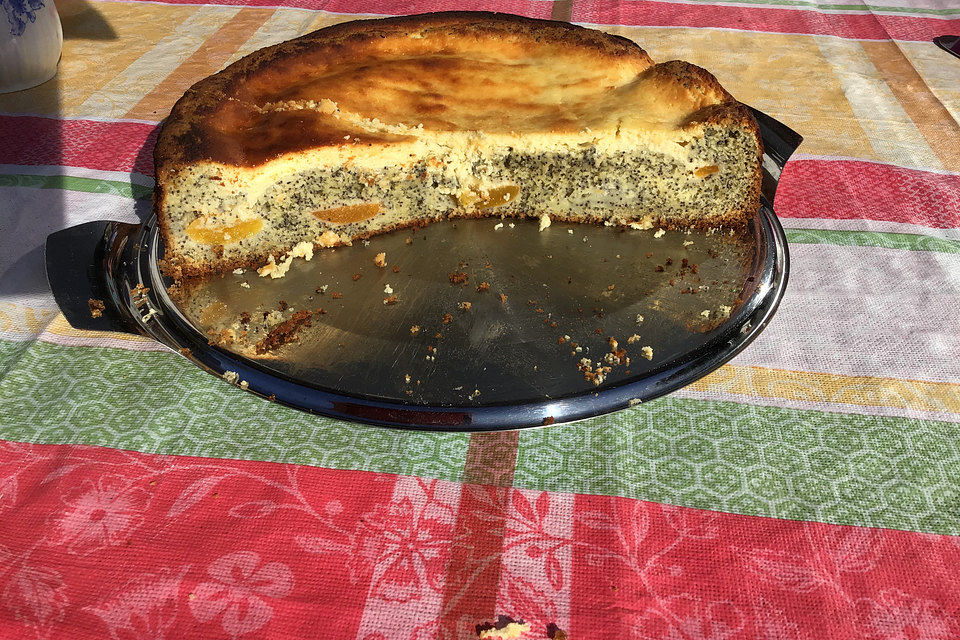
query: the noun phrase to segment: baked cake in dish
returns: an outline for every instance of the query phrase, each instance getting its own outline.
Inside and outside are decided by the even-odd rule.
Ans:
[[[456,216],[548,216],[556,220],[642,225],[716,227],[736,224],[759,208],[761,143],[755,119],[707,71],[679,60],[656,64],[631,40],[568,24],[492,13],[454,12],[342,23],[256,52],[194,85],[175,105],[156,142],[156,206],[165,245],[165,271],[174,277],[198,275],[245,266],[266,266],[261,275],[282,275],[284,260],[395,228]]]

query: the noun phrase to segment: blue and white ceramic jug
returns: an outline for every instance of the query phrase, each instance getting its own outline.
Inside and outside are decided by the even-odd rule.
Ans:
[[[0,0],[3,11],[0,17],[0,93],[22,90],[45,82],[55,76],[61,52],[63,36],[60,20],[53,0]]]

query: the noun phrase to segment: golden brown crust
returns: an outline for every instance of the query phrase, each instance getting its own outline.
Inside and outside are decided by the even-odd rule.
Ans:
[[[402,56],[418,40],[410,38],[410,33],[417,30],[425,35],[441,31],[446,39],[482,38],[486,47],[496,38],[510,37],[529,48],[553,44],[565,49],[576,48],[606,63],[622,59],[639,70],[654,64],[640,47],[628,39],[564,23],[489,12],[442,12],[438,13],[340,23],[252,53],[218,73],[194,84],[174,106],[160,133],[154,155],[159,181],[172,167],[206,159],[241,165],[258,164],[283,152],[341,143],[344,135],[350,133],[342,121],[332,126],[316,113],[298,112],[282,116],[287,127],[277,128],[270,124],[277,136],[294,129],[297,134],[249,151],[237,148],[219,135],[235,126],[249,126],[262,133],[264,115],[256,110],[266,96],[286,91],[295,78],[307,73],[312,76],[321,75],[340,65],[352,65],[389,47],[394,56]],[[443,73],[442,60],[431,58],[424,63],[433,66],[425,71],[435,75]],[[367,134],[360,139],[366,144],[381,141]],[[246,142],[262,142],[259,136]]]

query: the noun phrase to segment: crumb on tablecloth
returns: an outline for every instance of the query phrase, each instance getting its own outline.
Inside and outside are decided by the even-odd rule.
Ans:
[[[88,301],[88,305],[90,312],[91,318],[97,318],[101,317],[105,309],[105,305],[103,300],[90,298]]]

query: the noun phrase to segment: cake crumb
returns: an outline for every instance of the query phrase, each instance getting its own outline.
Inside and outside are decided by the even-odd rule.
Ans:
[[[382,268],[386,267],[387,263],[386,258],[386,252],[381,252],[376,255],[374,259],[374,264],[378,267]]]
[[[684,241],[683,244],[683,246],[689,246],[694,244],[694,242],[692,241]]]
[[[415,335],[419,334],[420,330],[420,329],[419,325],[412,325],[410,328],[410,333],[411,335]]]
[[[500,615],[495,623],[487,623],[476,626],[476,632],[480,640],[512,640],[530,632],[531,628],[531,624],[520,620],[515,620],[507,616]]]
[[[257,269],[258,274],[262,277],[269,277],[273,279],[281,278],[285,276],[295,258],[301,257],[308,261],[312,260],[313,254],[313,244],[305,241],[297,244],[291,250],[285,257],[282,262],[277,263],[275,257],[270,253],[267,264]]]
[[[390,295],[394,293],[394,291],[390,285],[386,284],[384,291],[384,293]]]
[[[541,232],[551,226],[551,220],[548,214],[544,214],[540,217],[539,224],[539,230]]]
[[[484,281],[480,283],[477,287],[477,291],[480,292],[484,292],[488,291],[490,287],[489,283],[488,283]]]
[[[471,400],[475,399],[481,395],[480,389],[476,389],[468,396]],[[485,636],[481,635],[481,637],[492,637],[490,636]]]
[[[333,298],[331,299],[342,299],[342,297],[343,297],[341,292],[333,292],[331,297]]]
[[[399,273],[400,271],[400,270],[399,266],[395,265],[392,266],[393,273]]]
[[[664,229],[660,228],[654,233],[654,238],[658,238],[662,237],[666,233]]]
[[[701,311],[700,315],[705,318],[709,318],[711,311],[708,309]]]
[[[101,317],[105,309],[105,305],[103,300],[90,298],[88,301],[88,305],[90,312],[91,318],[97,318]]]
[[[441,325],[445,325],[450,323],[451,321],[452,323],[453,318],[452,314],[448,313],[443,316],[441,321]]]
[[[731,311],[732,311],[732,307],[723,305],[720,305],[719,309],[722,314],[726,315],[730,315]]]
[[[240,275],[241,275],[244,273],[244,269],[242,268],[238,268],[233,270],[233,274]]]
[[[632,334],[628,339],[628,344],[633,344],[641,339],[641,337],[637,334]]]
[[[508,298],[509,297],[502,293],[499,294],[499,299],[501,303],[501,304],[505,304]]]
[[[314,313],[310,311],[304,310],[295,313],[287,320],[274,327],[262,340],[256,344],[254,349],[257,354],[261,354],[266,353],[295,340],[301,328],[311,326],[310,320]]]
[[[388,297],[383,299],[383,304],[386,305],[393,305],[397,303],[398,299],[397,295],[392,295]]]
[[[469,277],[465,272],[461,272],[451,272],[448,276],[450,283],[453,284],[463,285],[467,284]]]
[[[463,301],[459,303],[458,304],[458,308],[462,310],[466,311],[470,309],[472,305],[472,303],[468,301]]]
[[[556,422],[555,418],[552,416],[548,416],[543,419],[541,423],[544,426],[552,425]]]
[[[494,226],[494,230],[499,230],[503,228],[504,226],[504,225],[501,221]]]
[[[629,225],[630,228],[636,230],[647,230],[653,228],[653,223],[650,218],[646,218],[640,222],[631,222]]]
[[[574,232],[573,229],[569,229],[567,230],[568,234],[573,235]]]
[[[246,380],[241,380],[239,384],[239,387],[244,390],[246,390],[249,388],[249,384]]]
[[[239,379],[239,374],[233,371],[226,371],[222,374],[222,378],[231,384],[235,384]]]
[[[325,294],[326,291],[328,287],[328,285],[323,285],[316,288],[316,292],[320,294]]]
[[[353,281],[358,281],[362,276],[362,274],[358,273],[357,273],[352,276]]]
[[[642,356],[649,361],[652,360],[653,354],[652,347],[648,346],[644,346],[641,350]]]
[[[413,242],[413,241],[412,237],[407,237],[405,240],[405,244],[407,245],[411,245]]]
[[[409,384],[411,381],[411,377],[409,374],[405,374],[405,382]]]
[[[558,626],[555,622],[551,622],[546,626],[547,636],[549,640],[568,640],[568,634]]]
[[[248,289],[250,288],[250,284],[246,281],[244,281],[240,283],[240,287]]]

